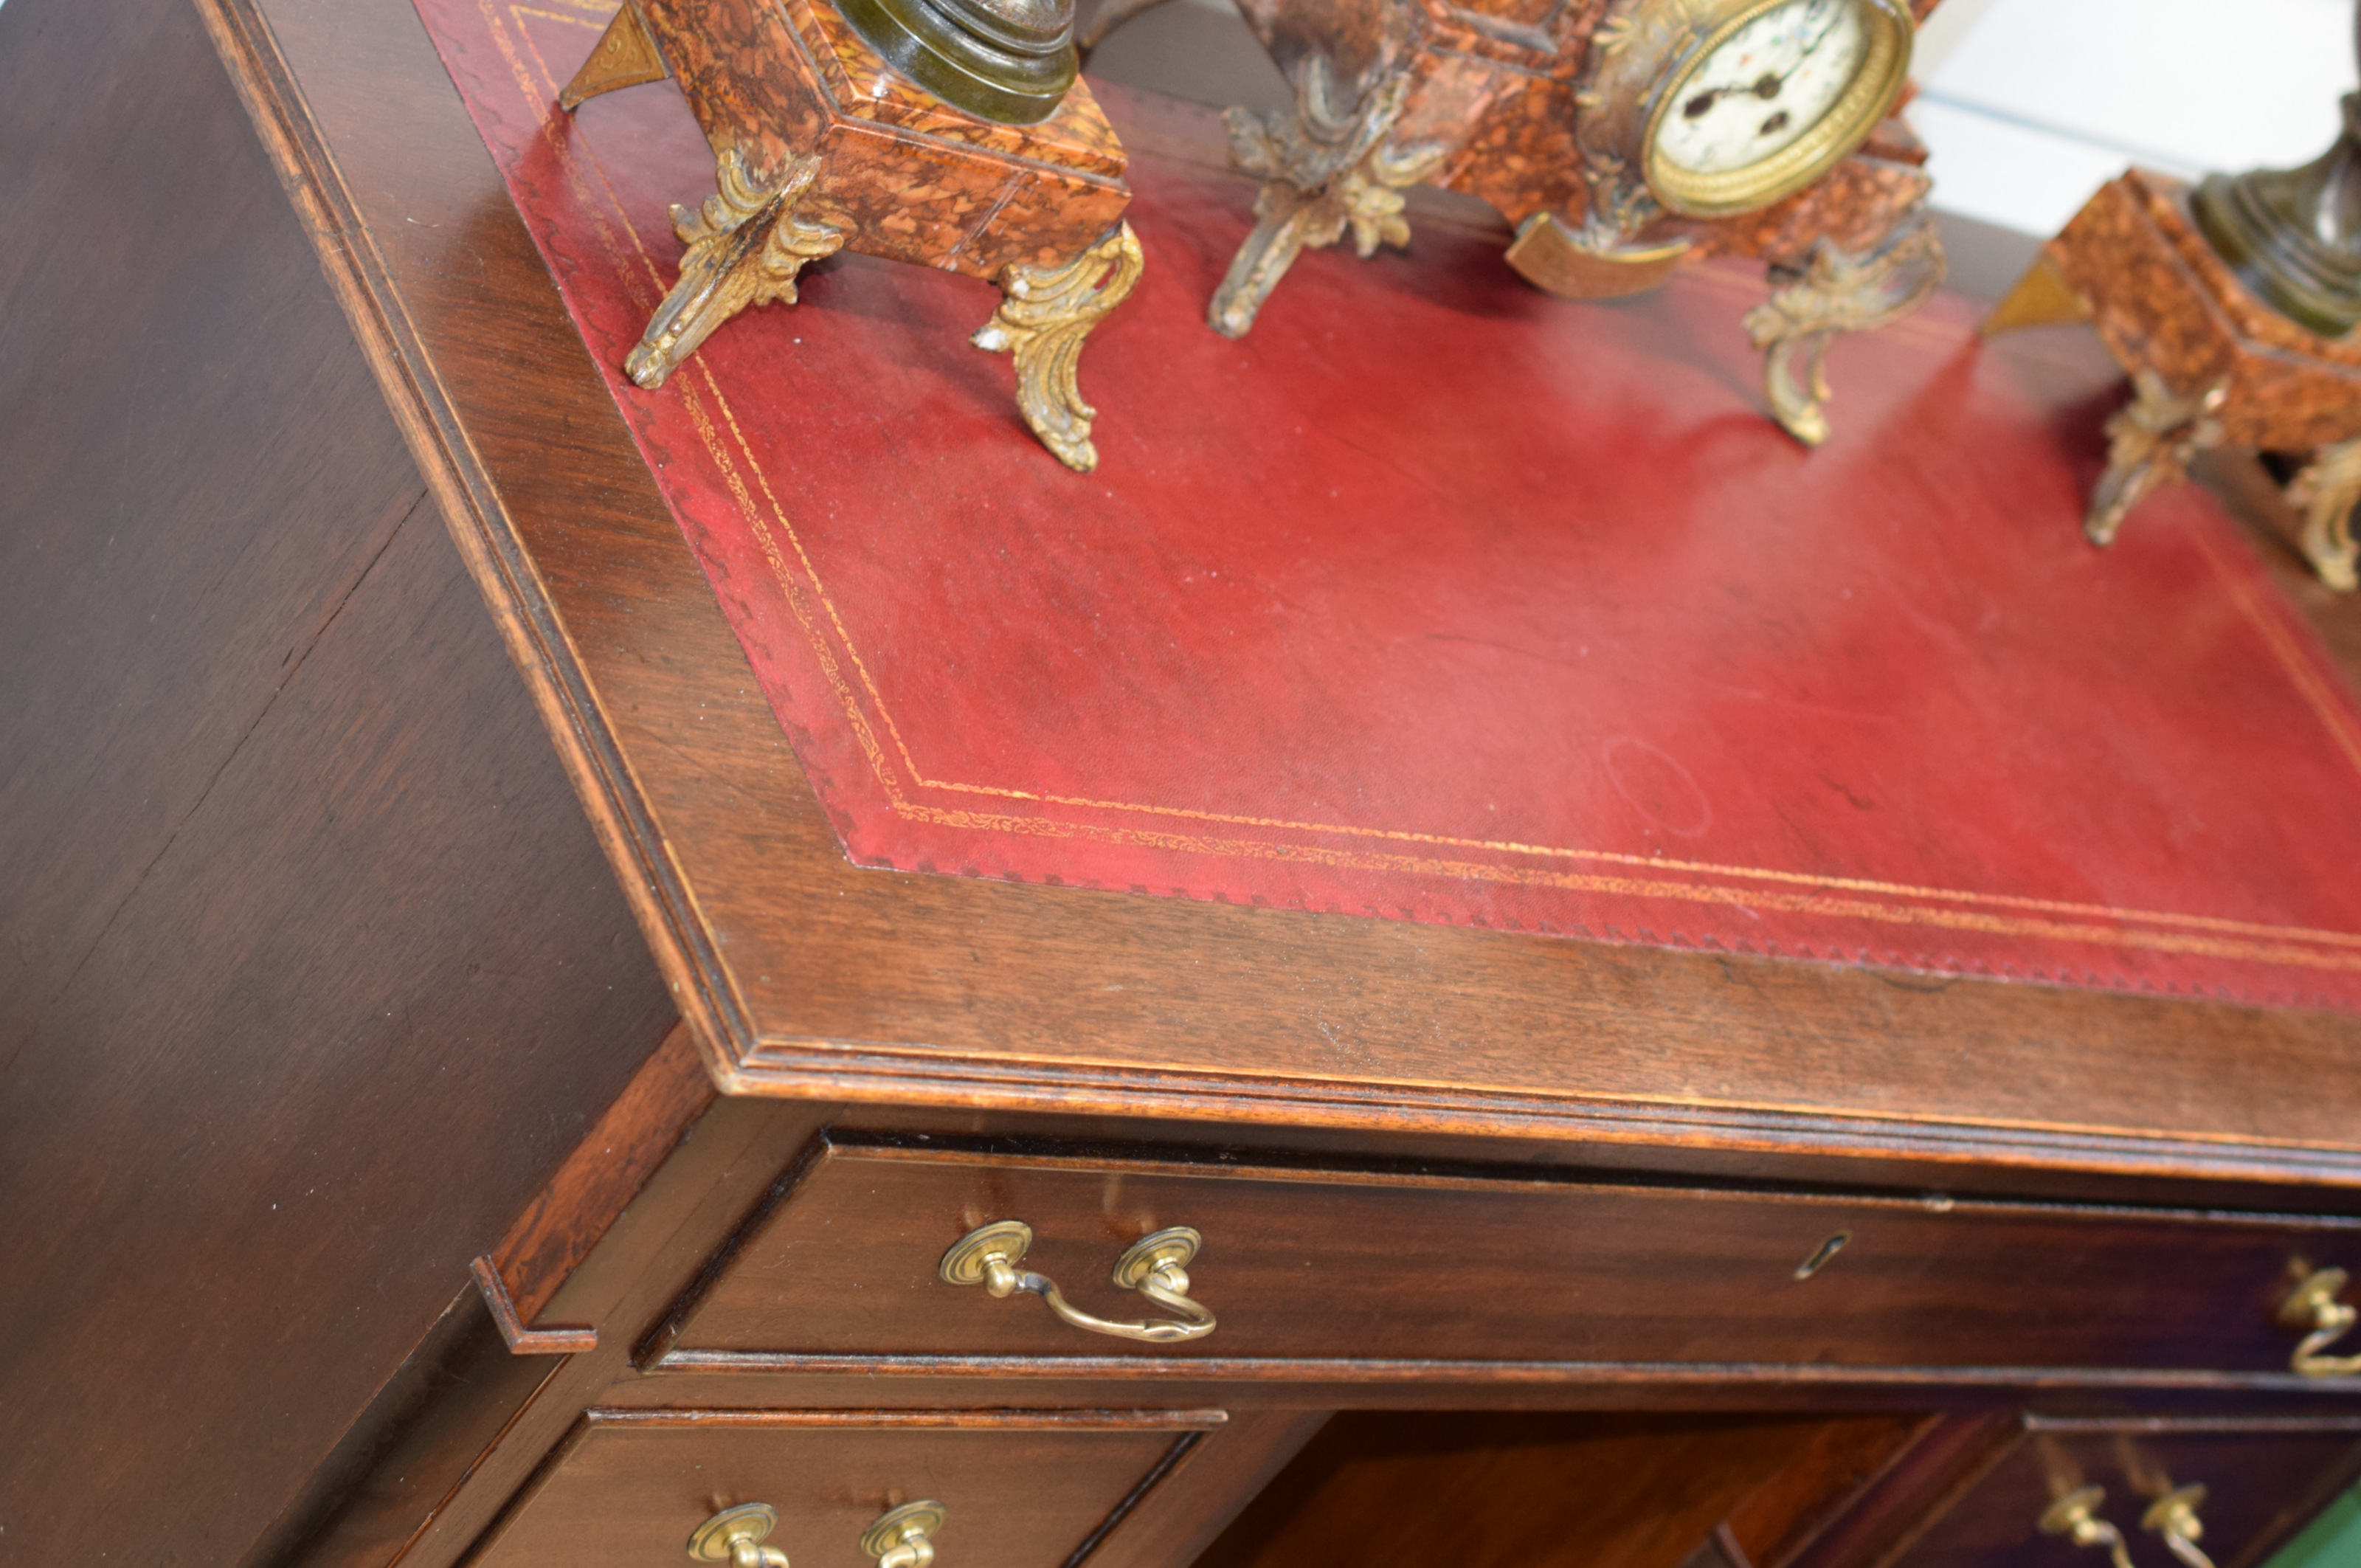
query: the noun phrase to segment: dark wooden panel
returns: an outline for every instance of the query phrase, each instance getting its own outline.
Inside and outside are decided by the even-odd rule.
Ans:
[[[489,1262],[500,1273],[516,1314],[529,1325],[716,1098],[711,1080],[686,1028],[676,1026],[503,1237]]]
[[[1192,1447],[1184,1460],[1133,1506],[1121,1530],[1111,1532],[1089,1558],[1089,1568],[1187,1568],[1321,1429],[1329,1418],[1326,1411],[1287,1409],[1232,1410],[1224,1426]]]
[[[1603,1185],[1170,1161],[1087,1153],[1004,1154],[917,1143],[833,1145],[683,1318],[678,1351],[947,1355],[1452,1358],[1627,1362],[1779,1363],[1803,1366],[2188,1367],[2284,1374],[2293,1340],[2270,1320],[2294,1259],[2361,1264],[2361,1225],[2344,1220],[2285,1221],[1916,1199]],[[1107,1318],[1162,1314],[1108,1283],[1115,1257],[1135,1239],[1170,1225],[1203,1233],[1191,1292],[1221,1319],[1213,1334],[1180,1344],[1147,1345],[1071,1328],[1025,1294],[1003,1300],[936,1277],[943,1251],[980,1223],[1026,1221],[1036,1236],[1024,1266],[1055,1279],[1076,1306]]]
[[[1941,1418],[1904,1414],[1877,1419],[1828,1420],[1816,1426],[1791,1448],[1778,1470],[1733,1507],[1725,1522],[1729,1539],[1740,1546],[1745,1568],[1784,1568],[1808,1549],[1872,1487],[1942,1427]]]
[[[593,1412],[551,1468],[505,1518],[477,1559],[483,1568],[631,1568],[677,1560],[694,1528],[721,1508],[761,1501],[777,1509],[779,1524],[769,1539],[802,1568],[871,1568],[857,1544],[868,1525],[889,1508],[925,1497],[945,1505],[946,1523],[934,1539],[945,1560],[975,1568],[1055,1568],[1071,1562],[1102,1529],[1113,1533],[1144,1486],[1219,1426],[1219,1412],[1006,1411],[887,1413],[743,1411]]]
[[[494,636],[435,520],[422,516],[400,532],[19,1056],[0,1095],[0,1192],[5,1192],[12,1288],[0,1295],[5,1397],[0,1398],[0,1486],[12,1549],[55,1558],[79,1550],[79,1508],[130,1496],[122,1549],[229,1561],[262,1529],[445,1308],[473,1255],[487,1250],[667,1027],[669,1006]]]
[[[360,1558],[373,1568],[383,1568],[432,1516],[434,1504],[502,1434],[566,1366],[566,1357],[513,1355],[482,1296],[472,1281],[457,1291],[449,1308],[259,1536],[238,1560],[237,1568],[272,1568],[312,1560],[337,1526],[378,1525],[382,1532]]]
[[[2126,1539],[2134,1561],[2170,1561],[2164,1540],[2143,1525],[2151,1501],[2180,1486],[2203,1485],[2202,1547],[2221,1568],[2255,1568],[2349,1481],[2361,1461],[2361,1421],[2163,1421],[2037,1423],[1983,1481],[1949,1506],[1898,1560],[1897,1568],[2103,1568],[2105,1547],[2082,1545],[2038,1530],[2037,1523],[2054,1499],[2089,1484],[2104,1489],[2099,1514]]]
[[[1888,1563],[1923,1530],[1931,1519],[1985,1475],[2015,1443],[2021,1425],[2021,1413],[2004,1407],[1938,1415],[1883,1472],[1869,1482],[1835,1519],[1828,1521],[1794,1561],[1794,1568],[1862,1568]]]
[[[807,1145],[826,1109],[724,1098],[712,1102],[561,1287],[548,1310],[554,1321],[594,1324],[601,1331],[596,1350],[562,1357],[511,1355],[472,1284],[462,1303],[475,1310],[459,1328],[475,1350],[487,1334],[497,1355],[444,1356],[449,1369],[432,1409],[406,1408],[395,1387],[358,1424],[377,1434],[373,1460],[319,1486],[315,1499],[247,1568],[301,1563],[310,1568],[446,1568],[478,1539],[575,1424],[581,1409],[626,1390],[654,1392],[664,1385],[632,1375],[628,1357],[633,1338],[697,1274],[797,1147]],[[750,1398],[741,1379],[715,1391],[672,1384],[677,1397],[655,1402],[681,1408],[811,1404],[808,1392]],[[1001,1388],[939,1394],[923,1403],[983,1405],[1000,1399]],[[873,1384],[824,1404],[873,1407],[882,1402]],[[668,1077],[662,1061],[653,1058],[647,1071]],[[1066,1403],[1091,1403],[1088,1392]]]
[[[400,522],[426,494],[267,162],[184,0],[139,0],[99,8],[59,0],[19,0],[0,13],[0,1064],[19,1048]]]
[[[1537,1568],[1678,1568],[1738,1515],[1760,1522],[1780,1513],[1815,1515],[1849,1496],[1859,1481],[1850,1466],[1827,1464],[1829,1453],[1847,1449],[1888,1455],[1906,1443],[1920,1423],[1913,1417],[1766,1418],[1620,1414],[1575,1415],[1350,1412],[1337,1416],[1199,1561],[1199,1568],[1424,1568],[1436,1563],[1523,1563]],[[1741,1553],[1785,1547],[1775,1529],[1751,1540],[1729,1529]]]

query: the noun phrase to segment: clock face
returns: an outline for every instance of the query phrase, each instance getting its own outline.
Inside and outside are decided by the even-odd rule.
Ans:
[[[1657,122],[1656,153],[1665,163],[1687,172],[1708,176],[1732,173],[1771,159],[1802,138],[1838,105],[1859,73],[1871,39],[1858,0],[1784,0],[1752,18],[1715,47],[1686,74]]]
[[[1712,218],[1758,210],[1818,179],[1869,136],[1904,86],[1915,24],[1907,0],[1615,0],[1629,31],[1586,89],[1610,143],[1631,126],[1645,186],[1661,207],[1685,216]]]

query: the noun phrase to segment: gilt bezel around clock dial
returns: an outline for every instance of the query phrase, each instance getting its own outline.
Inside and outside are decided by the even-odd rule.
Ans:
[[[1846,37],[1857,39],[1859,60],[1807,126],[1763,156],[1731,168],[1705,170],[1685,165],[1666,152],[1664,132],[1686,104],[1716,88],[1733,104],[1759,96],[1750,90],[1740,101],[1726,83],[1705,82],[1709,71],[1730,69],[1716,56],[1750,27],[1785,10],[1803,10],[1813,0],[1620,0],[1598,31],[1578,102],[1591,124],[1580,137],[1594,169],[1593,191],[1620,211],[1600,214],[1626,228],[1650,206],[1690,218],[1719,218],[1756,211],[1811,184],[1864,140],[1889,111],[1906,78],[1915,27],[1912,11],[1899,0],[1834,0]],[[1796,66],[1776,79],[1783,86]]]

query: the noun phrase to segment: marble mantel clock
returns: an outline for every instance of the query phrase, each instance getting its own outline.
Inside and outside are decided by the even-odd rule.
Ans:
[[[1932,0],[1237,0],[1246,19],[1298,92],[1292,115],[1227,114],[1235,163],[1263,180],[1255,229],[1238,251],[1209,312],[1217,331],[1242,336],[1298,253],[1352,236],[1361,256],[1410,239],[1402,190],[1423,181],[1484,197],[1516,228],[1507,258],[1531,281],[1556,294],[1593,299],[1653,289],[1681,264],[1721,254],[1760,258],[1770,266],[1772,295],[1745,323],[1766,358],[1766,397],[1780,423],[1808,444],[1827,435],[1821,358],[1835,334],[1879,326],[1914,309],[1942,279],[1943,257],[1925,212],[1924,151],[1897,119],[1916,25]],[[1116,1],[1093,20],[1089,42],[1145,5]]]

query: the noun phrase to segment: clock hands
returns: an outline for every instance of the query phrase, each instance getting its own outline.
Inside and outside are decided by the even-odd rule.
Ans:
[[[1801,69],[1835,33],[1839,16],[1831,16],[1784,72],[1766,71],[1752,82],[1722,84],[1702,89],[1683,103],[1683,117],[1695,120],[1710,112],[1722,98],[1751,94],[1766,101],[1777,98],[1789,79]],[[1766,123],[1766,128],[1774,130],[1784,124],[1784,115],[1773,115],[1773,121]]]
[[[1767,100],[1775,97],[1784,87],[1784,77],[1767,72],[1752,83],[1727,84],[1703,89],[1684,102],[1683,114],[1688,119],[1699,118],[1711,110],[1722,97],[1751,93]]]

